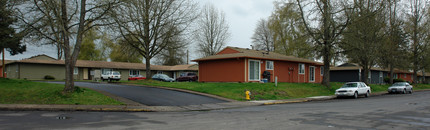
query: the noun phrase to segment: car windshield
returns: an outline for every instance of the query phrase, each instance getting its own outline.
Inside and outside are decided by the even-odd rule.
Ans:
[[[346,84],[345,84],[341,87],[344,88],[357,87],[357,83],[348,83]]]
[[[120,73],[118,72],[113,72],[113,75],[120,75]]]
[[[397,82],[399,83],[394,83],[393,86],[405,86],[406,83],[402,82]]]

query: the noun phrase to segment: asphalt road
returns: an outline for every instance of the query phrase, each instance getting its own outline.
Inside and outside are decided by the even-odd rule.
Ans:
[[[193,105],[206,104],[226,102],[226,101],[221,100],[205,96],[176,91],[156,88],[148,87],[142,87],[126,85],[114,84],[106,84],[83,82],[75,82],[75,86],[87,87],[90,88],[105,91],[112,94],[126,98],[145,105],[152,106],[180,106]],[[64,84],[64,82],[49,82],[52,83],[57,83]]]
[[[400,130],[411,129],[430,129],[430,91],[416,92],[412,94],[403,94],[375,96],[367,98],[351,99],[339,99],[323,101],[263,106],[257,106],[244,108],[210,111],[176,112],[138,112],[134,113],[128,112],[62,112],[20,111],[16,112],[10,111],[0,111],[0,129],[101,129],[105,130],[112,129],[173,129],[177,130],[188,129],[204,130],[233,129],[305,129],[336,129],[396,129]]]

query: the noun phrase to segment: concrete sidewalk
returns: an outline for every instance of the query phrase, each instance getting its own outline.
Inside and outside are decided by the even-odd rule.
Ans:
[[[213,110],[226,109],[247,107],[252,106],[269,105],[278,104],[295,103],[312,101],[319,100],[326,100],[333,99],[335,96],[321,96],[317,97],[313,97],[297,99],[275,100],[250,101],[243,101],[245,102],[236,101],[223,103],[207,104],[194,105],[182,106],[157,106],[135,105],[49,105],[27,104],[0,104],[0,110],[15,111],[94,111],[117,112],[162,112],[185,111],[202,111]]]

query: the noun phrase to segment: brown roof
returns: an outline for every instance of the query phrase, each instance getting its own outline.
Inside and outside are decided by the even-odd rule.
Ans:
[[[96,61],[77,60],[76,65],[76,67],[80,67],[99,68],[105,68],[126,69],[136,69],[145,70],[146,68],[146,64],[140,63],[135,63],[117,62],[97,61]],[[22,60],[10,62],[7,64],[14,63],[25,63],[44,64],[48,64],[65,65],[64,60],[45,60],[29,59],[26,59]],[[193,68],[189,68],[194,65],[183,65],[169,66],[151,65],[151,70],[163,70],[167,71],[188,70],[197,70]]]
[[[14,61],[15,60],[5,60],[5,64],[7,64]],[[0,59],[0,66],[2,66],[3,62],[2,64],[2,59]]]
[[[248,49],[233,47],[229,47],[225,48],[225,49],[229,48],[237,51],[240,53],[222,54],[214,55],[198,59],[192,61],[200,61],[215,60],[222,59],[241,58],[251,58],[262,59],[273,60],[288,61],[297,62],[310,63],[319,65],[323,65],[323,63],[310,60],[302,58],[298,58],[293,56],[289,56],[273,52],[261,51],[256,50]]]
[[[423,76],[423,73],[421,72],[417,72],[418,77],[419,76]],[[426,77],[430,77],[430,73],[428,72],[426,72],[425,75]]]

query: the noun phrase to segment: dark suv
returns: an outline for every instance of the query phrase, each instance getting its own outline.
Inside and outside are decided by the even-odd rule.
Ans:
[[[186,73],[185,73],[179,77],[175,79],[177,80],[176,81],[180,82],[183,81],[188,81],[192,82],[193,81],[197,81],[198,79],[198,77],[196,73],[188,72]]]

